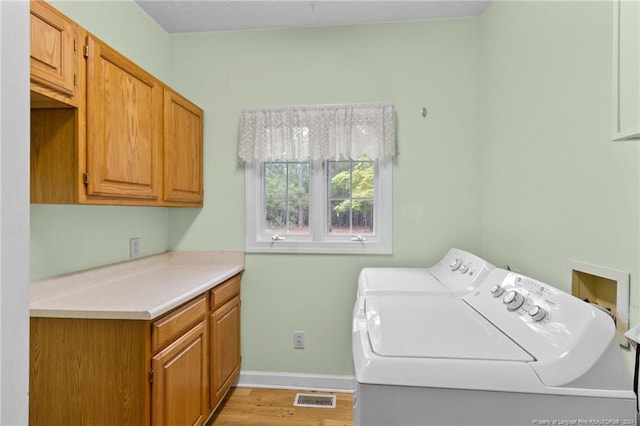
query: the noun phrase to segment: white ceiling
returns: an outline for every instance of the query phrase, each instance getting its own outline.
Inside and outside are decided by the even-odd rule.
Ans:
[[[470,0],[466,1],[448,0],[318,0],[314,1],[298,0],[288,0],[282,1],[268,0],[135,0],[139,5],[169,33],[221,31],[231,30],[324,26],[361,23],[373,23],[475,16],[481,15],[489,4],[489,0]]]

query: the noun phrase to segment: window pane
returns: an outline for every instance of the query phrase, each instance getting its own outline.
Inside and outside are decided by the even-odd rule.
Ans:
[[[265,171],[265,194],[267,199],[279,197],[280,198],[286,198],[287,168],[287,163],[264,163]]]
[[[273,234],[282,233],[286,226],[287,220],[287,208],[286,201],[278,200],[266,200],[266,231]]]
[[[301,234],[307,234],[309,231],[309,219],[308,200],[294,200],[289,202],[289,220],[287,229],[288,233]]]
[[[359,161],[328,161],[328,170],[327,181],[329,197],[329,218],[328,223],[329,233],[373,234],[374,200],[374,163],[363,158]]]
[[[309,165],[306,161],[301,163],[293,162],[274,162],[264,163],[265,189],[265,232],[269,234],[307,234],[309,230]]]
[[[352,232],[358,234],[374,234],[373,223],[373,204],[372,200],[354,200],[353,204],[352,223]]]
[[[329,193],[330,198],[349,198],[351,193],[351,162],[346,161],[336,162],[332,161],[328,163],[329,165]]]
[[[330,203],[330,212],[329,210],[330,218],[329,233],[351,233],[351,209],[350,200],[331,200]]]
[[[309,163],[288,163],[288,172],[289,180],[288,184],[289,196],[292,198],[308,198],[309,188]]]

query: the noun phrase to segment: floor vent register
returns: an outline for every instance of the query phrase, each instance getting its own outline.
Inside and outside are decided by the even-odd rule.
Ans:
[[[323,408],[336,408],[336,396],[334,395],[305,394],[302,393],[297,393],[294,400],[293,406],[300,407]]]

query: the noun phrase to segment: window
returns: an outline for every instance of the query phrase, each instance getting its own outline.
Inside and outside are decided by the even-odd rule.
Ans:
[[[391,254],[391,161],[374,161],[368,160],[354,160],[302,162],[265,162],[246,165],[246,252],[350,253]]]
[[[285,115],[272,116],[273,110],[267,110],[267,118],[262,117],[258,126],[254,120],[250,126],[242,126],[255,117],[243,117],[240,132],[249,135],[248,145],[243,146],[241,137],[240,157],[246,161],[246,252],[391,254],[392,250],[392,212],[391,193],[392,187],[391,156],[379,155],[376,149],[383,149],[375,143],[382,139],[369,122],[350,127],[341,123],[339,131],[349,136],[336,138],[337,130],[321,128],[308,115],[301,120],[296,117],[292,126],[282,126],[283,122],[290,119],[291,111],[287,110]],[[332,154],[313,155],[321,149],[328,149]],[[333,121],[336,114],[336,107],[330,107]],[[354,144],[375,149],[354,149]]]
[[[328,199],[328,210],[327,214],[328,232],[332,234],[343,234],[374,235],[374,204],[375,196],[374,189],[375,163],[365,157],[357,161],[348,160],[327,162],[328,173],[327,177]]]

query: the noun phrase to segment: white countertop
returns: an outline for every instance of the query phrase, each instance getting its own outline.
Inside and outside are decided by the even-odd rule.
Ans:
[[[30,316],[37,317],[119,319],[152,320],[223,282],[234,275],[244,270],[244,252],[168,252],[162,254],[70,274],[30,282]]]

